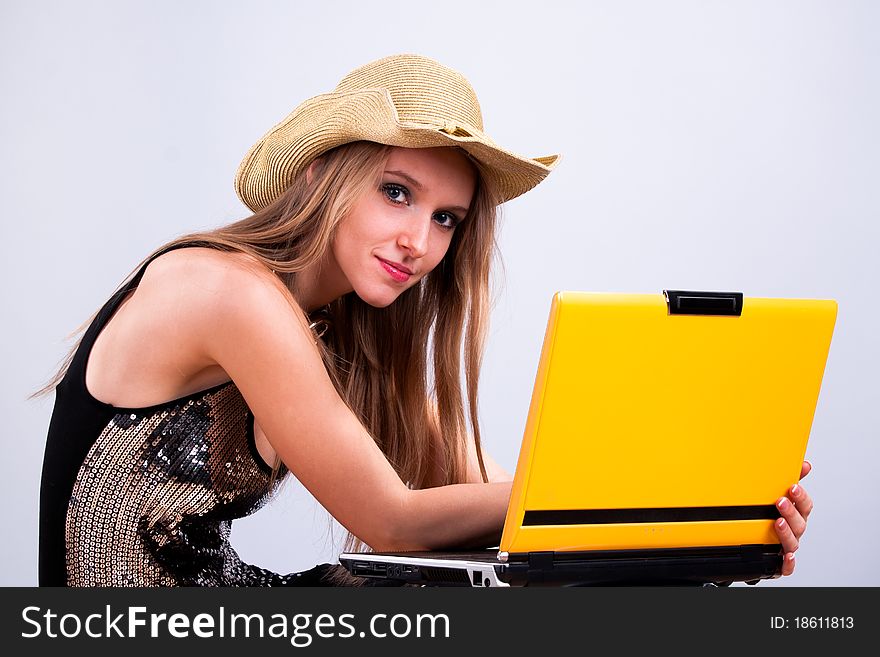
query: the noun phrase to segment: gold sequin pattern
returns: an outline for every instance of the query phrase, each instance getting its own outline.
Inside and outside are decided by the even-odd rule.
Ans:
[[[280,575],[242,562],[229,541],[232,520],[252,513],[264,505],[272,491],[270,471],[256,453],[251,426],[252,417],[238,388],[233,383],[178,404],[116,414],[101,433],[79,469],[66,515],[67,583],[72,586],[256,586],[285,585],[293,575]]]

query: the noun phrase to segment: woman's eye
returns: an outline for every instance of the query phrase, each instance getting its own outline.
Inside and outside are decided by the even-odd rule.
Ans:
[[[384,183],[381,187],[381,191],[390,202],[396,205],[410,205],[411,201],[411,196],[409,191],[405,186],[395,183]],[[450,230],[456,227],[460,222],[459,218],[455,215],[449,212],[444,211],[433,214],[433,219],[444,229]]]
[[[434,215],[434,219],[443,227],[451,230],[457,226],[460,220],[454,215],[448,212],[441,212]]]
[[[382,190],[387,198],[393,203],[398,204],[408,203],[409,197],[408,191],[404,186],[388,183],[382,186]]]

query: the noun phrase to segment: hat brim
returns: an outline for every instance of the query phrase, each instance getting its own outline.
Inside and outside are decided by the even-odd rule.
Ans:
[[[501,148],[481,131],[471,126],[445,124],[441,126],[410,122],[401,122],[389,92],[377,87],[353,92],[323,94],[308,100],[300,105],[253,146],[240,164],[235,178],[235,189],[242,201],[254,212],[266,207],[286,189],[298,173],[319,155],[341,145],[357,141],[370,141],[396,147],[417,148],[456,146],[467,152],[477,163],[484,177],[490,179],[502,202],[510,200],[533,188],[545,178],[558,162],[558,154],[536,158],[526,158]]]

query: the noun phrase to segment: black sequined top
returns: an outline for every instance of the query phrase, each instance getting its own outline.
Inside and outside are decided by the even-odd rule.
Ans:
[[[92,398],[85,385],[85,366],[94,341],[128,292],[137,286],[149,261],[126,286],[110,298],[87,330],[67,372],[58,386],[46,444],[41,484],[39,581],[42,586],[176,586],[180,585],[257,586],[306,583],[301,574],[280,575],[242,562],[229,541],[232,520],[253,513],[266,502],[272,491],[271,469],[256,452],[252,414],[233,381],[166,403],[144,408],[119,408]]]

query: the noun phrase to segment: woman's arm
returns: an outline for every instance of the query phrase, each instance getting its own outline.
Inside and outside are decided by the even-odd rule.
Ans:
[[[326,371],[303,312],[289,304],[273,276],[235,258],[225,258],[213,266],[199,267],[188,280],[182,282],[178,293],[188,298],[178,306],[185,315],[179,323],[199,333],[195,343],[234,380],[272,447],[290,471],[341,524],[375,550],[430,549],[497,542],[502,527],[511,485],[507,484],[464,484],[424,490],[410,490],[400,479],[370,435],[338,395]]]

